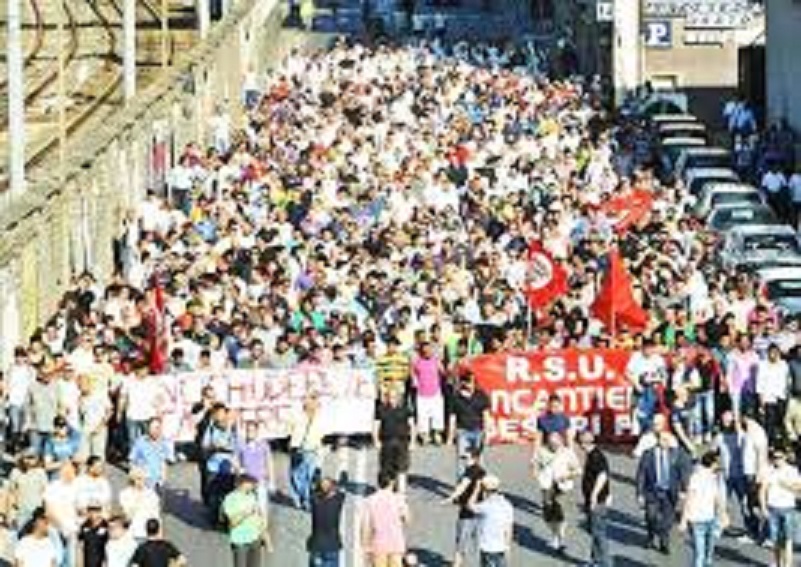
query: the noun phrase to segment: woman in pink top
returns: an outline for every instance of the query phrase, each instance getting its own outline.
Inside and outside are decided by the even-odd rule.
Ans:
[[[439,358],[434,353],[430,343],[426,341],[420,344],[419,354],[413,361],[411,365],[411,373],[416,392],[417,429],[421,442],[425,442],[430,435],[432,443],[439,443],[444,429],[444,400],[442,394],[441,377],[445,374],[443,366]]]
[[[373,567],[402,567],[404,556],[406,552],[405,526],[409,519],[409,510],[404,496],[394,492],[395,480],[390,474],[381,472],[378,479],[379,487],[377,491],[366,499],[362,521],[362,545],[369,558],[369,564]]]

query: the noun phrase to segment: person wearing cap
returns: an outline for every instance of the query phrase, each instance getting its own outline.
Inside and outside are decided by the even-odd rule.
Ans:
[[[793,556],[794,539],[798,528],[797,521],[796,500],[801,494],[801,474],[796,466],[790,463],[787,458],[787,454],[783,447],[776,447],[770,453],[770,463],[762,479],[759,497],[762,514],[768,521],[769,540],[773,550],[775,567],[794,567]]]
[[[474,492],[467,506],[478,517],[478,543],[481,567],[509,567],[511,563],[510,555],[513,542],[514,522],[514,508],[507,498],[499,492],[500,480],[496,475],[485,475],[481,482],[481,489]]]
[[[234,567],[261,567],[262,555],[262,547],[265,542],[270,550],[271,547],[266,521],[256,492],[257,480],[245,473],[237,477],[236,488],[226,496],[221,505],[221,514],[227,521],[229,539],[232,551]]]

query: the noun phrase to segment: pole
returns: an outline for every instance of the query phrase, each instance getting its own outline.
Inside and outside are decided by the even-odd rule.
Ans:
[[[209,0],[197,0],[198,29],[201,39],[205,39],[208,33],[210,22],[210,11]]]
[[[25,129],[24,76],[21,31],[21,0],[8,0],[7,25],[7,54],[8,97],[9,151],[9,171],[10,189],[13,194],[21,193],[25,187],[25,144],[26,140]]]
[[[124,97],[126,102],[130,101],[135,97],[136,91],[136,0],[124,0],[123,11],[123,42],[124,48],[123,57]]]
[[[169,66],[169,45],[170,39],[169,35],[170,31],[169,26],[169,7],[168,0],[161,0],[161,56],[162,68],[165,69]]]
[[[59,2],[59,16],[57,21],[58,55],[57,91],[58,101],[59,176],[63,182],[66,175],[66,151],[67,139],[66,116],[66,79],[65,75],[66,69],[66,45],[65,28],[67,13],[67,7],[64,1]]]

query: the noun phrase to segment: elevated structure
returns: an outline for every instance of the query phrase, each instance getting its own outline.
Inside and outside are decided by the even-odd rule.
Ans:
[[[786,118],[797,132],[801,132],[801,41],[798,36],[801,31],[801,0],[770,0],[765,2],[767,13],[766,67],[767,111],[769,119]]]

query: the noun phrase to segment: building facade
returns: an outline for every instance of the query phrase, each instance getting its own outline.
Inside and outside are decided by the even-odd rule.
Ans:
[[[801,36],[801,0],[770,0],[766,3],[767,19],[766,69],[767,107],[768,118],[773,120],[786,118],[797,132],[801,132]]]

